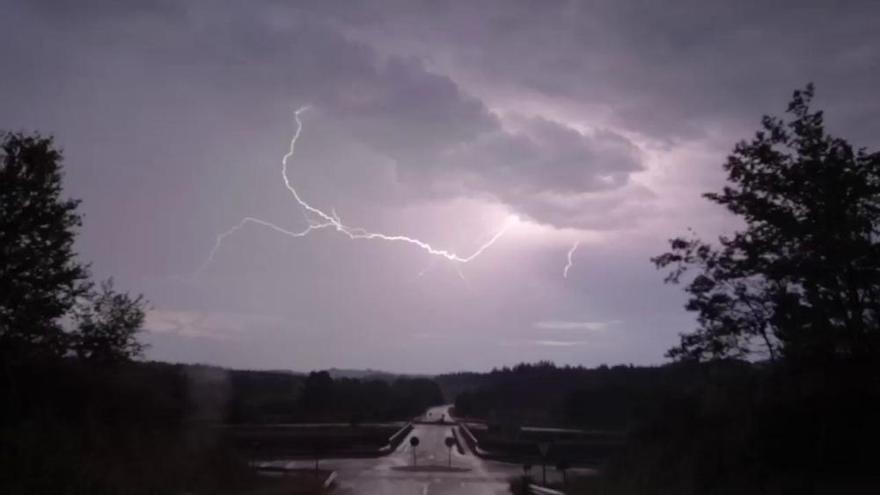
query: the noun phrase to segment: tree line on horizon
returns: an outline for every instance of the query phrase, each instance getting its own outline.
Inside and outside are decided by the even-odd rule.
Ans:
[[[709,367],[688,363],[677,363],[660,366],[602,365],[592,368],[577,366],[557,366],[548,360],[495,369],[485,374],[456,374],[440,375],[435,378],[443,389],[455,390],[454,403],[457,416],[479,418],[499,427],[544,426],[564,426],[591,430],[626,431],[650,419],[658,410],[663,400],[699,386],[705,379]],[[713,373],[749,373],[749,365],[743,362],[725,361],[712,364]]]

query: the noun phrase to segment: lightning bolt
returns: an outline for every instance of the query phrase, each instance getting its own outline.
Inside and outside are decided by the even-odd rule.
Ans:
[[[429,254],[459,264],[469,263],[481,255],[505,234],[508,229],[518,221],[517,216],[511,215],[498,231],[469,255],[463,256],[448,250],[437,248],[422,240],[404,235],[392,235],[376,232],[372,232],[360,227],[351,227],[344,224],[333,208],[329,214],[305,201],[293,186],[288,174],[288,163],[294,155],[297,143],[303,130],[301,115],[310,108],[306,106],[298,109],[293,113],[296,124],[296,129],[290,141],[288,150],[281,160],[281,171],[285,187],[301,209],[306,219],[307,227],[300,231],[292,231],[267,221],[252,217],[245,217],[236,225],[217,236],[214,246],[197,272],[203,271],[214,259],[226,238],[250,223],[268,228],[284,235],[295,238],[305,237],[313,231],[323,229],[332,229],[352,240],[377,240],[395,243],[405,243],[418,248]]]
[[[563,273],[563,278],[567,278],[569,271],[573,265],[573,260],[572,258],[574,253],[577,249],[579,247],[580,241],[576,241],[569,250],[567,254],[567,263],[564,268]]]
[[[306,228],[301,231],[294,231],[288,230],[270,222],[254,217],[244,217],[239,223],[226,231],[218,235],[214,245],[203,263],[196,272],[200,273],[212,263],[225,238],[240,230],[246,225],[250,223],[265,227],[287,236],[296,238],[300,237],[304,237],[314,230],[330,227],[331,223],[326,223],[318,224],[310,222]]]

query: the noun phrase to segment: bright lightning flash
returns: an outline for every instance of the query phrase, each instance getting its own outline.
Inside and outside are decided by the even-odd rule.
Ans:
[[[308,226],[301,231],[291,231],[278,226],[270,222],[253,217],[245,217],[235,226],[217,236],[215,243],[208,255],[206,259],[200,267],[197,273],[201,272],[213,261],[216,254],[219,250],[225,238],[242,229],[246,224],[251,223],[268,228],[284,235],[291,237],[304,237],[314,230],[330,227],[330,223],[317,224],[310,222]]]
[[[470,263],[490,247],[519,219],[513,214],[491,238],[466,257],[447,250],[436,248],[424,241],[403,235],[391,235],[368,231],[362,228],[346,226],[333,209],[329,214],[303,200],[293,186],[288,175],[288,163],[294,154],[296,145],[303,129],[301,114],[310,108],[306,106],[294,111],[296,130],[290,142],[289,149],[282,159],[282,177],[286,188],[302,210],[308,224],[306,228],[300,231],[293,231],[285,229],[267,221],[252,217],[246,217],[233,227],[217,236],[215,244],[197,273],[202,271],[211,263],[226,237],[236,232],[249,223],[268,228],[287,236],[297,238],[306,236],[315,230],[331,228],[352,240],[377,240],[410,244],[430,254],[458,264]]]
[[[573,267],[573,260],[572,258],[574,253],[577,249],[579,247],[580,241],[576,241],[573,245],[569,250],[567,254],[567,263],[564,268],[563,273],[563,278],[567,278],[569,270]]]

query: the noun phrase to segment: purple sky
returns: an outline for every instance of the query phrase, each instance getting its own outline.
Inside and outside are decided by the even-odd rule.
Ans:
[[[706,238],[735,228],[736,221],[698,196],[722,185],[721,163],[736,141],[751,136],[764,113],[782,113],[793,89],[814,81],[832,132],[876,149],[880,127],[880,7],[874,2],[769,2],[385,1],[94,1],[5,1],[0,12],[0,128],[53,133],[65,151],[68,193],[81,199],[85,222],[78,248],[98,277],[115,276],[118,286],[144,293],[152,302],[145,339],[152,344],[148,358],[254,368],[367,367],[414,373],[483,368],[543,359],[572,364],[659,363],[679,332],[694,326],[679,288],[665,286],[648,259],[665,249],[665,240],[691,227]],[[296,128],[293,111],[307,104],[303,130],[287,172],[301,199],[352,227],[413,238],[465,257],[482,245],[511,218],[517,218],[504,235],[470,263],[455,263],[408,243],[351,239],[329,227],[295,239],[252,223],[229,235],[201,271],[217,237],[250,215],[295,232],[308,226],[305,214],[282,181],[281,159]],[[567,277],[563,277],[568,251],[578,242]]]

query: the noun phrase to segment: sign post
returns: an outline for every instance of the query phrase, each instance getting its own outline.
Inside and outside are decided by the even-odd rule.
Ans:
[[[547,455],[549,451],[550,447],[550,443],[546,442],[538,444],[539,451],[541,455],[542,459],[542,484],[546,486],[547,482],[546,477],[546,465]]]
[[[416,448],[419,444],[420,442],[418,437],[414,436],[413,435],[410,439],[410,444],[412,448],[413,466],[417,466]]]
[[[561,471],[563,476],[563,487],[567,486],[567,471],[570,467],[570,463],[563,459],[558,462],[556,466],[557,470]]]
[[[445,444],[448,449],[449,459],[448,463],[450,469],[451,467],[451,452],[452,448],[455,443],[455,441],[453,437],[446,437],[445,440]]]

